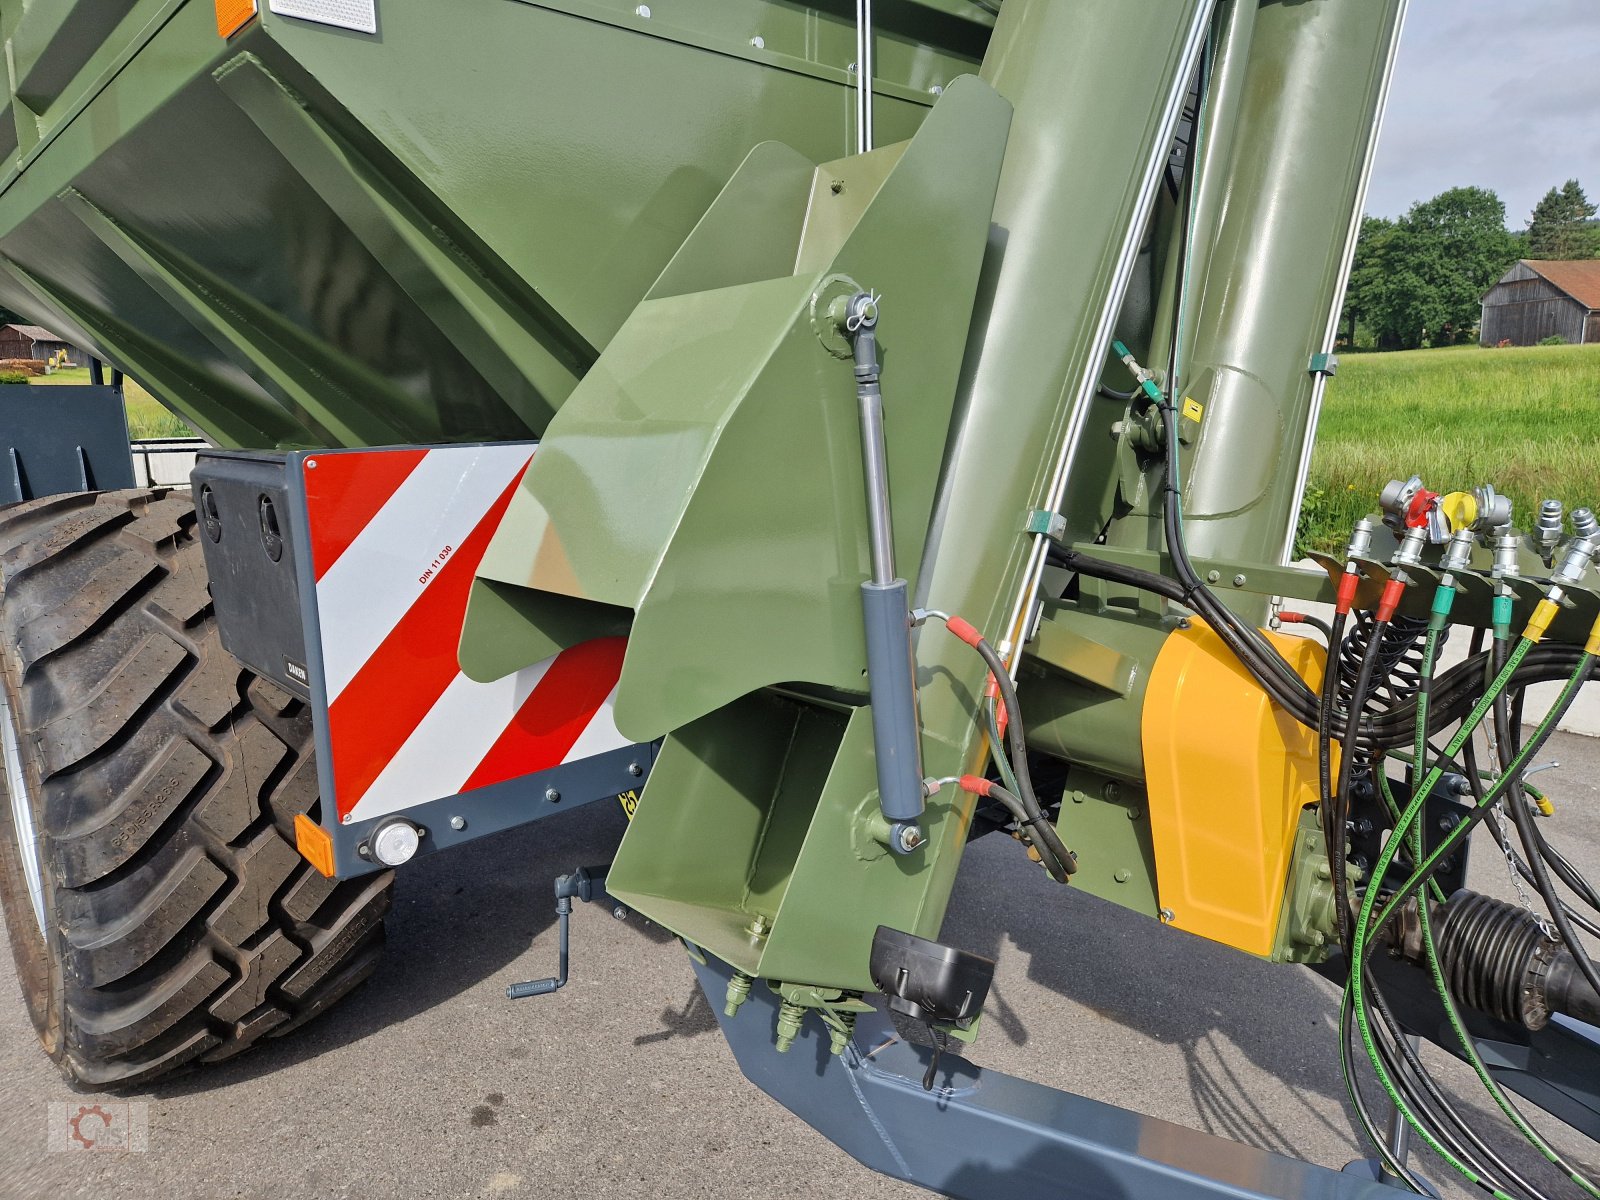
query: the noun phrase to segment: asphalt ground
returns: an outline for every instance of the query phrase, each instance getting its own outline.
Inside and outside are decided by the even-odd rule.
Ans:
[[[574,917],[572,984],[554,997],[507,1002],[506,984],[553,973],[556,949],[549,881],[575,865],[603,862],[624,825],[615,806],[605,803],[423,861],[401,875],[385,965],[349,1000],[289,1038],[128,1098],[74,1095],[36,1049],[8,956],[0,973],[0,1196],[36,1198],[535,1197],[910,1197],[928,1194],[868,1172],[742,1080],[674,940],[585,906]],[[1007,838],[989,837],[969,847],[943,938],[1000,960],[977,1062],[1202,1130],[1334,1167],[1362,1154],[1336,1058],[1336,991],[1304,968],[1268,965],[1051,884]],[[1545,828],[1573,862],[1600,880],[1600,742],[1559,734],[1551,749],[1563,768],[1542,777],[1560,809]],[[50,1106],[146,1104],[148,1148],[140,1153],[58,1151],[50,1136]],[[1503,860],[1477,846],[1472,884],[1511,896]],[[1488,1122],[1487,1105],[1454,1061],[1429,1050],[1453,1090]],[[1600,1149],[1556,1125],[1560,1146],[1600,1174]]]

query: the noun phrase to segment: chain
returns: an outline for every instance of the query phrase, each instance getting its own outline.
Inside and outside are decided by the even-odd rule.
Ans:
[[[1495,822],[1509,877],[1520,904],[1528,912],[1547,939],[1556,940],[1558,935],[1545,913],[1535,906],[1533,899],[1525,887],[1505,821],[1504,800],[1494,804],[1491,814]],[[1489,762],[1499,762],[1498,749],[1493,730],[1486,723],[1484,727]]]

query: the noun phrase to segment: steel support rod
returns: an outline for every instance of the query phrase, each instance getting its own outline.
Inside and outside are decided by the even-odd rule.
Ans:
[[[874,33],[871,0],[857,0],[856,8],[857,40],[856,72],[857,82],[857,152],[865,154],[874,146],[873,125]]]

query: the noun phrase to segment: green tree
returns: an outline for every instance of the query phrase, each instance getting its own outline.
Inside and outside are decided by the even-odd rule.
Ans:
[[[1596,216],[1597,206],[1590,202],[1576,179],[1569,179],[1559,188],[1551,188],[1534,208],[1527,230],[1528,257],[1543,260],[1569,260],[1595,257],[1600,248],[1593,228],[1587,223]]]
[[[1404,349],[1462,341],[1479,322],[1481,296],[1520,255],[1520,240],[1505,229],[1505,205],[1492,190],[1462,186],[1413,205],[1406,215],[1392,223],[1371,220],[1364,222],[1351,282],[1352,292],[1346,315],[1353,314],[1373,332],[1380,349]]]
[[[1396,224],[1385,218],[1367,216],[1363,218],[1351,271],[1346,290],[1342,322],[1346,326],[1348,344],[1356,346],[1358,327],[1374,328],[1374,319],[1385,307],[1387,291],[1387,271],[1386,258],[1389,239]]]

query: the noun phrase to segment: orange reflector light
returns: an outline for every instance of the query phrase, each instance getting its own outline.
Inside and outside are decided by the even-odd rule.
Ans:
[[[328,833],[302,813],[296,815],[294,823],[297,849],[304,858],[324,876],[331,878],[335,875],[333,844]]]
[[[255,16],[257,9],[256,0],[215,0],[215,10],[219,37],[229,38]]]

